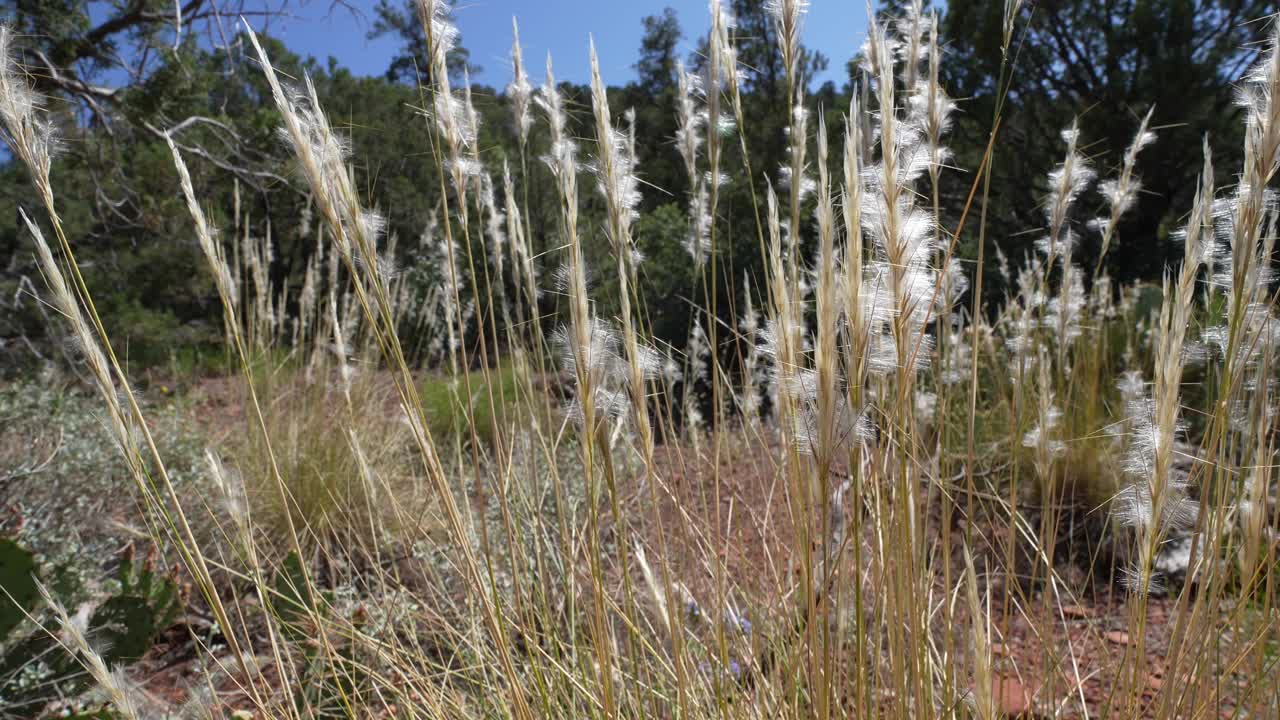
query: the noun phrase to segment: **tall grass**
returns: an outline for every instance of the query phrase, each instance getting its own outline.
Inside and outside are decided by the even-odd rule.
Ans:
[[[248,30],[315,208],[322,244],[295,299],[277,294],[263,277],[271,244],[220,238],[210,225],[177,146],[173,162],[215,287],[247,410],[244,440],[208,455],[222,498],[188,498],[176,493],[58,220],[52,131],[15,55],[11,31],[0,28],[0,116],[9,148],[30,170],[53,245],[24,213],[53,305],[64,316],[101,398],[154,538],[180,559],[225,640],[219,647],[194,639],[219,703],[272,717],[993,717],[1016,713],[1121,717],[1273,716],[1279,709],[1274,490],[1275,285],[1271,278],[1277,209],[1269,186],[1280,163],[1280,46],[1273,28],[1261,63],[1241,80],[1247,158],[1235,188],[1215,188],[1207,138],[1202,181],[1180,236],[1184,260],[1166,273],[1157,313],[1143,315],[1130,289],[1079,268],[1073,249],[1090,232],[1106,253],[1140,186],[1136,170],[1156,109],[1143,116],[1113,178],[1098,182],[1076,126],[1063,130],[1063,163],[1046,169],[1045,238],[1000,260],[1010,292],[998,306],[983,306],[980,274],[968,313],[961,307],[969,281],[955,251],[966,222],[986,255],[987,182],[1001,111],[955,227],[941,217],[940,178],[948,173],[951,100],[938,80],[945,56],[936,18],[911,2],[904,17],[873,19],[843,133],[813,121],[798,68],[806,2],[771,1],[790,100],[787,164],[748,180],[766,276],[744,281],[744,309],[715,307],[727,247],[716,236],[725,155],[739,151],[750,174],[752,147],[727,141],[745,119],[731,15],[713,0],[707,65],[699,78],[680,67],[676,145],[690,180],[688,249],[704,292],[684,373],[651,344],[635,231],[640,177],[633,125],[619,124],[591,45],[593,143],[573,138],[549,57],[543,87],[532,90],[516,34],[509,97],[521,158],[503,162],[500,188],[481,158],[469,85],[452,87],[446,59],[458,35],[441,0],[419,2],[431,82],[421,89],[444,208],[423,236],[443,275],[430,304],[415,307],[389,267],[395,248],[356,190],[344,148],[309,80],[290,88]],[[539,256],[530,246],[528,183],[550,179],[557,201],[556,248]],[[589,269],[579,182],[590,178],[604,201],[607,262]],[[400,338],[406,324],[433,327],[441,374],[419,377]],[[1072,625],[1073,607],[1118,596],[1124,620]],[[101,663],[89,667],[127,717],[132,685]],[[617,317],[603,317],[592,276],[615,280]],[[1106,215],[1078,224],[1075,204],[1097,192]],[[1206,381],[1193,408],[1183,382],[1197,362]],[[700,425],[694,382],[708,385],[712,421]],[[1003,52],[1016,40],[1019,3],[1008,2]],[[209,513],[220,534],[193,531],[189,512]],[[568,401],[546,392],[559,366]],[[530,128],[544,122],[550,143],[537,149]],[[1190,559],[1178,568],[1172,548],[1187,546]],[[561,309],[544,318],[551,292]]]

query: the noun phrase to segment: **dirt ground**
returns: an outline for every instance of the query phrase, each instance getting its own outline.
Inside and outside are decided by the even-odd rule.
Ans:
[[[1130,667],[1139,645],[1130,635],[1131,597],[1103,570],[1086,568],[1088,551],[1057,562],[1056,576],[1046,603],[1046,583],[1016,582],[1001,570],[1004,528],[980,516],[972,533],[987,540],[975,553],[975,564],[988,570],[995,697],[1005,716],[1029,718],[1113,716],[1125,706],[1119,687],[1132,687],[1132,679],[1119,677],[1118,667]],[[797,560],[791,557],[794,536],[784,484],[773,447],[739,438],[722,445],[717,469],[714,447],[704,442],[697,452],[687,445],[660,448],[657,473],[665,483],[656,505],[667,535],[667,553],[674,572],[698,598],[714,598],[717,583],[724,583],[731,596],[778,597],[777,589],[798,572]],[[1151,596],[1146,604],[1144,659],[1139,665],[1144,705],[1172,680],[1166,674],[1174,598]],[[1230,676],[1220,678],[1211,702],[1222,718],[1241,716],[1235,702],[1246,681]],[[957,520],[952,529],[953,578],[963,578],[963,521]],[[651,554],[657,556],[656,521],[651,511],[642,525]],[[703,559],[709,546],[723,563],[723,579]],[[958,604],[956,634],[969,632],[963,601]],[[643,486],[633,496],[638,508],[653,507]],[[938,541],[939,509],[933,506],[933,543]],[[940,578],[934,592],[944,597],[947,590]],[[971,677],[957,679],[972,688]]]

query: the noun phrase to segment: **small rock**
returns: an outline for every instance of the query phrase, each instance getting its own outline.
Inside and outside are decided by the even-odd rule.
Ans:
[[[1185,579],[1190,563],[1191,548],[1193,543],[1191,536],[1188,535],[1172,539],[1162,544],[1154,562],[1154,568],[1167,581],[1174,585],[1180,585]]]
[[[1003,717],[1015,718],[1030,717],[1033,709],[1032,695],[1017,678],[998,676],[994,681],[993,690],[997,706]]]
[[[1119,645],[1128,645],[1130,641],[1129,633],[1117,630],[1115,631],[1110,631],[1104,634],[1104,638],[1109,642]]]
[[[1069,605],[1061,608],[1062,615],[1067,618],[1082,619],[1092,617],[1093,613],[1090,609],[1079,605]]]

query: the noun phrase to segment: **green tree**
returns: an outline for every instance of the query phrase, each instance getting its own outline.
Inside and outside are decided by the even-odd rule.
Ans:
[[[1172,248],[1165,240],[1189,206],[1201,160],[1201,139],[1209,136],[1221,182],[1228,185],[1240,163],[1241,125],[1231,86],[1255,57],[1264,25],[1255,21],[1275,11],[1274,3],[1261,0],[1059,0],[1026,4],[1018,20],[1019,34],[1010,53],[1009,91],[993,162],[988,234],[1015,260],[1028,250],[1044,220],[1039,208],[1046,189],[1046,175],[1063,154],[1059,132],[1079,115],[1083,144],[1103,178],[1114,172],[1144,113],[1153,105],[1157,141],[1141,153],[1137,167],[1145,189],[1118,229],[1120,244],[1107,255],[1112,275],[1122,280],[1158,277]],[[949,1],[943,29],[949,45],[942,74],[949,94],[964,99],[952,139],[960,168],[979,167],[1000,85],[1003,4],[970,0]],[[954,218],[973,178],[952,173],[945,195]],[[1078,257],[1089,268],[1097,259],[1098,237],[1087,232]],[[1091,218],[1101,207],[1097,194],[1084,197],[1079,210]],[[995,282],[987,284],[993,293],[1001,290]]]
[[[677,46],[682,37],[682,33],[676,13],[671,7],[665,7],[661,15],[646,16],[642,21],[644,31],[639,52],[639,58],[634,66],[639,76],[638,85],[645,92],[655,97],[674,86],[676,80]]]
[[[672,139],[676,130],[676,68],[679,58],[677,47],[682,35],[676,12],[666,7],[661,15],[648,16],[642,20],[644,31],[639,50],[639,58],[634,66],[638,75],[637,81],[615,92],[611,104],[618,105],[615,115],[619,117],[627,110],[634,110],[637,138],[638,170],[644,181],[641,211],[647,212],[671,200],[671,196],[685,193],[685,175]]]
[[[19,29],[39,21],[58,31],[23,36],[20,51],[32,82],[49,98],[46,103],[64,141],[53,168],[60,213],[103,311],[128,349],[129,364],[148,365],[164,360],[173,347],[192,345],[212,335],[206,282],[190,282],[192,269],[202,266],[176,191],[176,177],[164,137],[170,132],[188,157],[199,161],[196,176],[200,196],[219,210],[217,219],[225,223],[237,181],[243,192],[245,209],[259,220],[276,219],[296,210],[300,197],[292,191],[274,130],[276,113],[259,102],[266,95],[257,73],[242,73],[243,61],[234,51],[202,47],[191,24],[180,34],[173,30],[171,14],[162,22],[153,3],[122,4],[92,25],[87,2],[69,2],[57,5],[8,4],[6,15]],[[17,206],[35,210],[24,170],[11,162],[0,177],[0,243],[0,291],[33,277],[29,239],[17,225]],[[19,332],[28,339],[47,325],[20,322],[0,328],[0,337]],[[200,23],[203,4],[189,4],[188,23]],[[296,70],[299,66],[276,44],[282,60]]]
[[[431,79],[431,64],[426,55],[426,42],[416,0],[404,0],[400,3],[394,3],[390,0],[380,0],[375,8],[376,19],[368,35],[370,39],[389,35],[399,38],[402,42],[401,51],[391,60],[385,76],[394,81],[417,85],[420,81],[425,86],[429,86]],[[470,52],[461,44],[460,37],[457,44],[447,55],[446,62],[450,79],[458,83],[462,80],[464,73],[479,74],[481,67],[470,63]],[[449,0],[449,5],[453,6],[453,0]]]

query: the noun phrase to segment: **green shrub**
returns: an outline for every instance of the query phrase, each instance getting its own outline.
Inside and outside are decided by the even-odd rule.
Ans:
[[[473,429],[477,439],[487,444],[493,444],[496,429],[510,427],[526,410],[528,403],[522,402],[519,395],[528,385],[522,382],[515,364],[509,359],[504,359],[494,368],[487,371],[471,370],[457,378],[440,375],[431,375],[421,381],[420,388],[422,402],[432,436],[438,440],[461,435],[464,442],[470,441]]]

